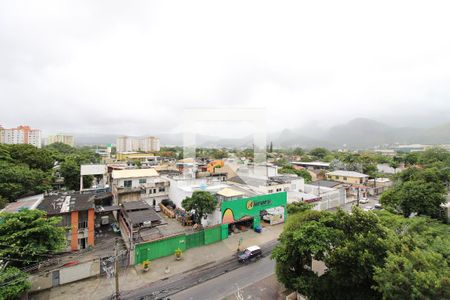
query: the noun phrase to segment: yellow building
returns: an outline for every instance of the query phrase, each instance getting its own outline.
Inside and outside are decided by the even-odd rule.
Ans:
[[[368,175],[357,172],[351,171],[347,171],[338,170],[326,173],[326,176],[328,180],[338,181],[341,182],[351,184],[363,184],[367,183],[368,179]]]
[[[121,152],[116,153],[116,159],[122,161],[135,159],[140,160],[155,159],[153,158],[157,157],[150,153],[146,153],[130,152]]]

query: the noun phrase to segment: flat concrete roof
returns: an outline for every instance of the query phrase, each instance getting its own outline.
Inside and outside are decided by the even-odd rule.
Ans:
[[[311,162],[303,162],[299,161],[301,162],[291,162],[291,164],[299,165],[310,166],[327,167],[331,166],[330,165],[330,163],[317,161]]]
[[[112,174],[112,178],[115,179],[136,178],[150,177],[154,177],[159,176],[158,172],[154,169],[153,168],[150,168],[146,169],[138,169],[118,170],[113,170]]]
[[[361,173],[353,171],[337,170],[335,171],[334,171],[326,173],[326,175],[336,176],[353,177],[363,178],[368,177],[368,175]]]
[[[244,193],[240,191],[235,190],[231,188],[225,188],[221,190],[216,194],[218,194],[225,197],[233,197],[240,196],[244,195]]]

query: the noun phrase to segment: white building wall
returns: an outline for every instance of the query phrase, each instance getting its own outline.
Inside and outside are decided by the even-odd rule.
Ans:
[[[100,274],[100,263],[98,259],[92,261],[81,263],[77,265],[60,269],[60,285],[72,282]]]
[[[346,202],[346,195],[345,190],[341,189],[337,189],[324,187],[319,187],[314,185],[304,184],[304,192],[320,196],[322,200],[318,204],[319,210],[324,210],[332,208],[344,206]]]

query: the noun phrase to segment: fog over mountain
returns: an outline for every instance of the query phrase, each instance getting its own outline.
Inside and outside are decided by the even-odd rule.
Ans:
[[[430,144],[446,144],[450,143],[450,122],[437,126],[425,128],[413,127],[397,127],[373,120],[362,118],[358,118],[345,123],[331,127],[327,129],[311,126],[311,124],[304,127],[292,129],[285,129],[281,131],[267,134],[267,143],[273,142],[276,147],[296,147],[311,148],[320,146],[334,149],[346,147],[351,148],[371,148],[377,146],[391,145],[396,143],[403,144],[413,143]],[[212,136],[200,134],[196,136],[196,141],[199,147],[251,147],[253,141],[251,135],[238,138],[222,138],[220,136]],[[76,135],[77,144],[91,144],[114,143],[117,136],[111,135]],[[162,145],[176,145],[181,146],[183,143],[183,133],[167,134],[156,134],[160,139]]]

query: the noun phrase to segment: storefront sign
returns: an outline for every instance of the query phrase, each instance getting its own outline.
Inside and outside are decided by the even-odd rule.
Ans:
[[[272,205],[272,200],[268,199],[267,200],[257,201],[256,202],[252,200],[248,200],[246,204],[247,209],[249,210],[253,209],[253,207],[261,206],[265,206]]]

